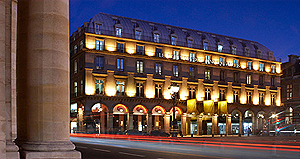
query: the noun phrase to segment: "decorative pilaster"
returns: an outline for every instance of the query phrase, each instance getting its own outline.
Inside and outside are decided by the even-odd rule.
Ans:
[[[214,135],[218,134],[218,115],[216,114],[215,113],[212,117],[212,135]]]
[[[147,121],[147,132],[150,132],[151,131],[153,126],[152,121],[152,114],[149,113],[149,115],[148,113],[146,117]]]
[[[277,91],[276,102],[276,106],[281,106],[281,87],[277,87]]]
[[[226,117],[226,135],[230,135],[231,133],[231,118],[232,118],[231,114],[227,114]]]
[[[165,99],[171,99],[171,95],[169,91],[169,88],[171,84],[171,76],[165,76],[164,89],[163,91],[165,92],[163,94]]]
[[[203,130],[202,125],[203,117],[200,113],[200,115],[197,115],[197,135],[202,135],[203,134]]]
[[[154,98],[155,96],[155,88],[153,80],[153,75],[151,74],[147,74],[147,77],[145,89],[145,94],[146,98]]]
[[[247,85],[242,83],[241,85],[241,89],[240,102],[242,104],[246,104],[247,100],[246,95],[246,90],[245,85]]]
[[[258,105],[259,103],[259,98],[258,85],[254,85],[253,98],[253,103],[254,105]]]
[[[186,126],[187,114],[185,113],[184,112],[182,116],[181,114],[181,130],[183,135],[186,135]]]
[[[186,100],[189,94],[187,86],[187,79],[189,78],[184,78],[183,76],[182,80],[182,84],[179,91],[181,101],[182,100]]]
[[[214,81],[213,88],[213,93],[212,100],[214,100],[214,102],[218,102],[219,98],[219,92],[218,81]]]
[[[170,114],[167,112],[164,116],[164,131],[168,133],[170,133]]]
[[[233,103],[233,93],[232,86],[232,82],[228,82],[227,95],[227,102],[229,103]]]
[[[204,88],[203,79],[198,79],[198,84],[197,97],[197,101],[203,101],[204,100],[205,94]]]
[[[114,75],[114,71],[107,70],[107,76],[105,82],[105,94],[108,96],[115,96],[117,91],[116,88],[116,81]]]
[[[136,88],[134,78],[134,73],[128,73],[128,77],[126,82],[125,89],[126,95],[129,97],[134,97],[136,94]]]
[[[270,106],[271,104],[271,97],[270,90],[270,86],[266,86],[266,92],[265,97],[265,101],[264,101],[266,106]]]

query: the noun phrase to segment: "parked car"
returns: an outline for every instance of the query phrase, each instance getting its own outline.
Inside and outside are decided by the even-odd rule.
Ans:
[[[156,130],[151,130],[153,131],[150,131],[149,135],[152,136],[159,136],[166,137],[170,137],[170,134],[168,133]]]
[[[147,133],[141,131],[135,130],[126,130],[124,134],[129,135],[147,135]]]

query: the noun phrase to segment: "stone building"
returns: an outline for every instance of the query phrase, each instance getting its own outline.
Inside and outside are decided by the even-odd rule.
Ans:
[[[281,62],[276,61],[273,52],[258,42],[163,24],[113,15],[103,13],[99,13],[81,26],[70,36],[71,97],[71,132],[115,133],[133,129],[141,131],[159,130],[169,132],[172,119],[173,103],[168,89],[172,83],[178,84],[180,88],[175,108],[179,129],[184,134],[244,134],[257,132],[267,125],[268,120],[281,104],[280,91]]]

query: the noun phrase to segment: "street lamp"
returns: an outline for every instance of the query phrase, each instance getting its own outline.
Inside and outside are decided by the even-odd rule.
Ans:
[[[170,87],[169,86],[169,91],[172,97],[173,101],[173,114],[172,127],[171,131],[172,137],[177,137],[178,132],[177,132],[178,130],[176,118],[176,113],[175,115],[176,111],[175,109],[176,104],[176,100],[177,94],[179,90],[179,86],[175,83],[172,83]]]

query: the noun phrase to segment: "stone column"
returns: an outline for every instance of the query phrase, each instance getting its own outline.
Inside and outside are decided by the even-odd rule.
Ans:
[[[171,76],[165,76],[164,88],[163,93],[164,91],[163,96],[164,94],[164,99],[171,99],[171,95],[168,88],[170,87],[171,83]]]
[[[271,97],[270,90],[270,86],[266,86],[266,87],[265,102],[264,100],[265,104],[265,105],[270,106],[271,104]]]
[[[239,120],[239,135],[245,134],[244,133],[243,126],[244,116],[245,115],[241,114]]]
[[[166,113],[164,117],[164,131],[168,133],[170,133],[170,114],[168,113],[169,114]]]
[[[186,113],[183,113],[182,117],[181,115],[181,130],[183,135],[186,135],[186,120],[187,116],[186,118],[187,114]]]
[[[203,117],[202,115],[198,115],[197,118],[197,135],[202,135],[203,133],[202,125]]]
[[[216,114],[212,116],[212,135],[214,135],[218,134],[218,115]]]
[[[180,99],[182,100],[186,100],[189,95],[189,92],[187,86],[187,79],[189,78],[186,78],[182,77],[182,83],[179,91]]]
[[[197,98],[196,96],[197,100],[198,101],[203,101],[205,96],[205,92],[204,88],[203,79],[198,79],[198,85],[197,96],[196,94]]]
[[[281,106],[281,87],[277,87],[277,91],[276,102],[276,106]]]
[[[101,133],[105,133],[105,119],[106,115],[104,111],[101,111],[100,114],[100,131]]]
[[[144,92],[146,93],[144,93],[146,97],[147,98],[154,98],[155,96],[155,86],[153,80],[153,74],[147,74],[147,77],[146,84]]]
[[[218,81],[212,81],[214,82],[213,87],[212,101],[213,100],[215,101],[213,102],[218,102],[219,100],[219,95],[220,91],[219,93]]]
[[[227,102],[229,103],[233,103],[233,93],[232,86],[232,82],[228,82],[227,95]]]
[[[226,119],[226,135],[230,135],[231,133],[231,114],[227,114]]]
[[[133,127],[133,113],[131,112],[127,114],[127,125],[126,129],[129,130],[133,129],[134,125]]]
[[[259,103],[259,98],[258,85],[254,85],[253,98],[253,103],[254,105],[258,105]]]
[[[83,126],[83,113],[84,111],[82,107],[78,108],[77,120],[78,118],[77,123],[78,131],[83,132],[84,131]]]
[[[111,112],[106,113],[108,114],[107,117],[107,119],[108,131],[112,131],[113,129],[113,113]]]
[[[146,119],[147,123],[147,132],[150,132],[152,129],[153,124],[152,123],[152,114],[148,114],[146,118],[147,120]]]
[[[71,143],[69,135],[70,101],[69,55],[69,0],[49,0],[45,1],[35,0],[19,0],[18,13],[18,27],[17,62],[17,78],[18,128],[18,135],[17,142],[21,149],[21,158],[27,159],[52,158],[81,158],[80,152],[74,151],[75,146]]]
[[[134,97],[136,94],[136,87],[134,79],[134,73],[129,72],[128,75],[128,76],[125,87],[125,91],[127,96],[130,97]]]
[[[245,89],[246,84],[242,83],[241,82],[241,86],[240,101],[241,104],[246,104],[247,103],[247,99],[245,98],[247,98],[246,95],[246,87]]]

